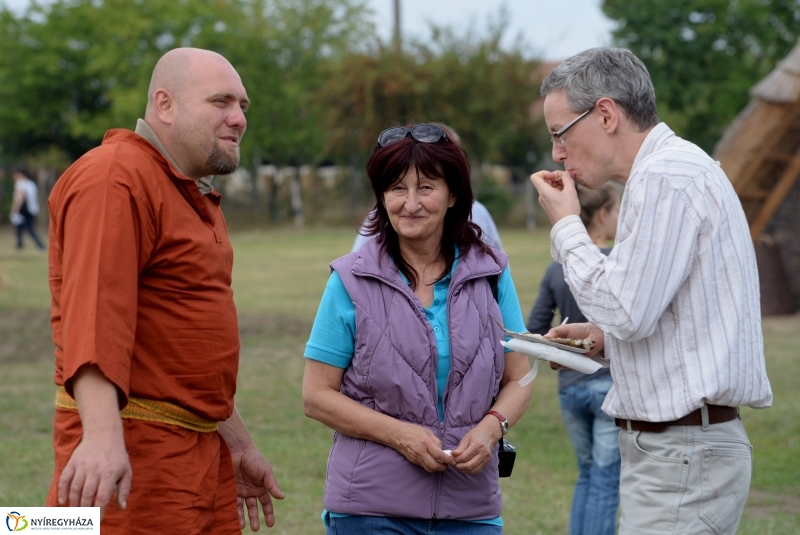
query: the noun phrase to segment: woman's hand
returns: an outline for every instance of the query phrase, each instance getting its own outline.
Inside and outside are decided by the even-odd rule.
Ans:
[[[430,473],[437,471],[444,471],[450,465],[456,465],[455,457],[444,453],[440,439],[428,429],[412,424],[398,421],[397,428],[392,447],[404,456],[410,462],[421,467]]]
[[[441,471],[456,463],[452,457],[443,451],[440,439],[431,431],[420,426],[400,421],[392,417],[369,408],[341,394],[340,389],[344,370],[307,358],[303,382],[303,397],[305,414],[342,433],[353,438],[369,440],[393,448],[411,462],[430,472]]]
[[[491,461],[492,451],[502,436],[502,430],[498,419],[492,415],[488,415],[463,437],[459,445],[453,452],[453,457],[455,461],[455,468],[460,471],[471,475],[475,475],[481,472]]]
[[[478,424],[465,435],[458,446],[453,452],[453,457],[456,462],[455,468],[464,473],[474,475],[480,473],[491,461],[493,449],[503,435],[502,427],[498,418],[488,413]],[[505,354],[505,366],[500,388],[495,404],[491,408],[504,416],[508,421],[510,426],[514,425],[522,415],[530,402],[532,391],[530,386],[520,387],[519,382],[530,370],[527,356],[517,352],[513,351]]]

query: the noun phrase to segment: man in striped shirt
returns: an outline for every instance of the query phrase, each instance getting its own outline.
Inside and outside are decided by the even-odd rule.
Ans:
[[[589,324],[570,324],[552,330],[547,336],[592,337],[610,359],[614,384],[602,407],[621,427],[621,534],[735,533],[746,500],[751,476],[751,448],[737,407],[767,408],[773,397],[766,373],[760,319],[759,286],[754,252],[742,206],[721,167],[698,147],[677,137],[657,116],[652,81],[643,63],[626,49],[600,48],[587,50],[564,61],[543,81],[544,115],[552,136],[554,161],[564,163],[565,171],[540,171],[531,177],[553,226],[551,233],[553,258],[564,266],[565,278]],[[625,185],[616,244],[608,258],[594,245],[579,218],[580,209],[574,183],[596,189],[611,179]]]

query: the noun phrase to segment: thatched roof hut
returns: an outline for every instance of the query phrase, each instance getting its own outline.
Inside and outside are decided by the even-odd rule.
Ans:
[[[788,299],[793,308],[800,308],[800,180],[800,63],[800,41],[786,58],[765,78],[750,90],[751,101],[730,126],[716,147],[714,156],[721,164],[731,181],[743,205],[753,239],[757,246],[762,283],[762,293],[771,291],[764,283],[776,286],[775,299]],[[773,260],[765,262],[764,254],[772,256]],[[762,308],[771,304],[762,298]],[[763,252],[765,246],[773,251]],[[774,243],[779,247],[769,248]]]

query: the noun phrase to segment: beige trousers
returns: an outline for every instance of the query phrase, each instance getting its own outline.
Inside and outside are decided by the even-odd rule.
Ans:
[[[620,490],[621,517],[619,535],[733,535],[736,531],[748,494],[752,468],[752,450],[741,420],[737,418],[732,421],[705,426],[671,426],[661,433],[620,430],[621,469]]]

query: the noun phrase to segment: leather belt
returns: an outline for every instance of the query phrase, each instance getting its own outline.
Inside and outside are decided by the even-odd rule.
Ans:
[[[651,422],[630,420],[615,418],[615,424],[619,427],[625,429],[629,429],[629,421],[631,430],[652,432],[659,433],[664,431],[670,426],[698,426],[703,424],[702,419],[702,409],[698,409],[677,420],[665,422]],[[733,420],[738,416],[738,408],[725,406],[711,405],[707,405],[708,415],[708,424],[714,424],[721,423]]]

